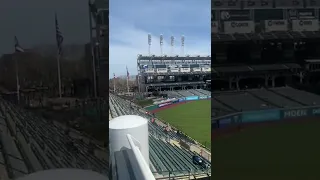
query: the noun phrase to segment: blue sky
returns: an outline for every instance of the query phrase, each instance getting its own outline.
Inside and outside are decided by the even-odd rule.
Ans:
[[[185,43],[184,54],[195,55],[211,55],[211,9],[210,0],[110,0],[110,29],[109,33],[110,39],[109,41],[110,73],[111,78],[115,72],[116,76],[125,75],[127,65],[131,75],[136,74],[136,58],[138,54],[148,55],[148,34],[152,34],[151,54],[160,55],[159,35],[163,34],[164,38],[163,53],[170,55],[171,51],[170,44],[170,36],[175,36],[175,43],[174,54],[181,54],[181,35],[185,35]]]

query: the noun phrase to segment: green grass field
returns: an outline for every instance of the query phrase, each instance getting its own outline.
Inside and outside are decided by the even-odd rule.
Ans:
[[[299,180],[308,179],[313,180],[320,179],[319,166],[320,168],[320,121],[314,121],[306,123],[294,123],[276,124],[269,127],[251,127],[240,132],[228,136],[216,138],[212,144],[212,179],[221,180],[279,180],[290,179]]]
[[[211,147],[211,100],[202,100],[200,101],[195,101],[175,106],[171,108],[165,109],[157,113],[157,116],[171,125],[177,128],[189,136],[196,140],[210,149]]]

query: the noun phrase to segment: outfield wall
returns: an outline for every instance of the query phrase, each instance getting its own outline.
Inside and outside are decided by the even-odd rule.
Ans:
[[[253,111],[241,112],[228,115],[216,118],[212,120],[212,130],[217,129],[218,126],[220,128],[219,129],[227,127],[231,127],[242,123],[255,123],[262,122],[279,121],[289,119],[308,117],[320,116],[320,106],[313,106],[311,107],[287,108],[285,109],[275,109],[265,110]]]
[[[207,99],[211,99],[211,95],[209,96],[193,96],[178,98],[175,100],[159,104],[155,105],[153,105],[143,108],[146,109],[148,111],[153,111],[157,109],[165,107],[169,105],[180,103],[188,101],[203,100]]]

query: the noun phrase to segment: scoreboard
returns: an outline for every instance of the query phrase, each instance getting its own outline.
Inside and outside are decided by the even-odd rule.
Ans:
[[[286,31],[290,30],[295,31],[319,31],[320,1],[306,0],[248,0],[244,1],[236,0],[231,0],[227,1],[223,0],[212,0],[212,33],[224,33],[228,34],[239,33],[250,33],[257,32],[255,33],[278,31]]]

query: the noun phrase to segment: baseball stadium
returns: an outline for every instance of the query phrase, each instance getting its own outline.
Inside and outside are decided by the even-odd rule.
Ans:
[[[320,177],[316,170],[317,165],[320,161],[318,154],[320,147],[315,143],[320,132],[319,110],[320,106],[319,83],[320,45],[319,18],[319,1],[289,0],[235,1],[214,0],[212,7],[212,48],[212,56],[213,60],[212,69],[212,80],[214,84],[211,98],[212,102],[212,160],[213,178],[218,179],[243,179],[247,180],[260,179],[319,179]]]
[[[146,132],[149,140],[139,139],[139,142],[144,142],[148,145],[141,143],[146,148],[140,148],[141,152],[145,159],[149,164],[145,171],[151,171],[152,175],[155,179],[209,179],[211,176],[211,155],[210,151],[211,143],[211,130],[208,126],[210,119],[211,109],[211,92],[207,89],[211,88],[210,74],[211,64],[211,57],[193,56],[180,56],[154,55],[151,54],[147,55],[138,55],[137,60],[138,74],[136,79],[139,92],[136,93],[136,99],[129,100],[116,93],[110,93],[110,113],[111,117],[110,126],[112,128],[120,116],[127,115],[137,115],[147,120],[146,130],[139,130],[139,133],[129,132],[134,137],[142,137],[141,133]],[[181,43],[183,47],[184,42],[184,36],[181,36]],[[199,163],[195,161],[195,157],[203,160]],[[148,38],[149,45],[152,43],[150,34]],[[119,160],[114,162],[117,166],[121,163]],[[160,41],[164,40],[161,34]],[[127,166],[128,171],[132,168]],[[172,42],[175,37],[171,37]],[[149,148],[149,153],[145,151]]]

